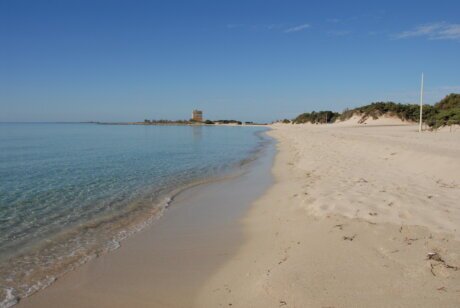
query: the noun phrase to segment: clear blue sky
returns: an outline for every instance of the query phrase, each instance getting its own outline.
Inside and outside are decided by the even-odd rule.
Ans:
[[[427,103],[434,103],[450,92],[460,92],[460,1],[308,1],[272,0],[142,1],[0,0],[0,121],[129,121],[147,118],[186,119],[193,108],[203,109],[207,118],[232,118],[261,121],[292,117],[302,112],[321,109],[340,110],[379,100],[392,100],[400,102],[417,102],[420,74],[425,71]]]

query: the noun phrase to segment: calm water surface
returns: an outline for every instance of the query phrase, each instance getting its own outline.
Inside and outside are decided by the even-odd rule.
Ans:
[[[174,193],[187,186],[235,171],[244,161],[252,158],[267,141],[259,134],[267,129],[260,127],[160,126],[141,126],[78,124],[0,124],[0,307],[6,307],[13,304],[20,298],[28,295],[52,283],[56,277],[95,256],[118,247],[119,241],[138,230],[161,215]]]

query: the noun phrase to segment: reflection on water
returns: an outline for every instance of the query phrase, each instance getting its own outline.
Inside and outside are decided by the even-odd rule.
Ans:
[[[192,128],[192,133],[193,141],[196,142],[200,142],[202,139],[203,132],[203,128],[200,124],[199,126],[191,126]]]

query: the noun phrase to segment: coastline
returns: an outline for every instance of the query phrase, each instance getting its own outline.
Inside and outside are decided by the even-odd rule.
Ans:
[[[265,178],[273,177],[274,181],[243,202],[237,202],[250,185],[239,177],[190,189],[180,195],[162,220],[125,242],[119,250],[95,260],[67,275],[51,287],[19,303],[18,307],[47,307],[65,303],[67,307],[122,307],[127,306],[148,307],[369,307],[456,307],[460,305],[460,206],[455,202],[460,196],[458,156],[460,152],[459,135],[446,133],[416,133],[415,126],[405,125],[353,127],[301,125],[276,125],[267,134],[277,140],[277,151],[272,166],[266,166]],[[210,204],[218,204],[223,200],[228,206],[237,205],[239,212],[225,212],[226,206],[211,211]],[[255,184],[265,177],[259,175],[253,179]]]
[[[243,239],[241,231],[240,220],[254,200],[262,194],[271,184],[270,170],[274,154],[273,141],[269,141],[268,145],[258,150],[257,159],[250,157],[241,163],[243,170],[237,174],[188,188],[177,195],[171,203],[163,217],[123,242],[120,248],[92,260],[63,276],[49,287],[21,300],[16,307],[47,307],[51,306],[82,307],[103,306],[118,307],[135,306],[139,307],[164,306],[188,306],[197,292],[200,285],[237,250]]]
[[[245,241],[233,258],[217,271],[202,287],[195,303],[196,307],[432,307],[458,307],[460,303],[460,206],[457,202],[460,198],[460,160],[460,135],[431,133],[417,134],[415,126],[352,127],[303,125],[277,125],[268,133],[277,140],[278,151],[272,171],[276,182],[253,206],[243,220]]]
[[[10,205],[3,207],[0,216],[3,221],[0,260],[0,307],[9,306],[45,288],[80,266],[96,258],[118,249],[121,241],[139,232],[162,216],[164,211],[177,194],[196,186],[204,186],[212,182],[234,177],[243,172],[264,147],[265,139],[257,135],[266,130],[252,129],[231,130],[204,128],[163,128],[152,127],[110,128],[75,124],[71,126],[47,125],[37,125],[33,132],[42,140],[26,153],[32,162],[56,156],[55,172],[49,172],[40,164],[34,164],[20,176],[23,164],[24,150],[17,155],[1,156],[11,161],[11,176],[2,188],[2,205]],[[30,126],[13,125],[6,128],[14,131],[11,140],[24,140],[18,137],[30,138],[21,143],[35,139],[33,134],[28,134]],[[19,195],[16,186],[25,187],[20,199],[14,199]],[[6,146],[4,153],[15,153],[13,148]],[[73,151],[68,148],[66,142],[73,144]],[[18,218],[24,213],[29,213],[25,219]],[[26,174],[35,175],[29,182]],[[46,221],[46,217],[54,217],[53,221]],[[48,143],[61,145],[51,148]],[[71,134],[73,138],[61,138]]]

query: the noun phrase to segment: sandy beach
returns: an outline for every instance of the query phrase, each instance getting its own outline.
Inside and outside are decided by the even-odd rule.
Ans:
[[[50,287],[20,302],[19,307],[86,307],[405,307],[460,307],[460,134],[446,131],[417,133],[417,126],[385,121],[385,126],[373,121],[373,125],[273,125],[268,134],[277,140],[277,153],[273,163],[268,157],[255,174],[190,190],[181,195],[164,218],[147,230],[125,242],[117,252],[101,257],[64,277]],[[270,167],[274,183],[269,187],[270,175]]]
[[[419,134],[416,126],[388,124],[384,126],[342,125],[275,125],[269,134],[278,139],[278,152],[273,169],[276,183],[254,205],[244,219],[246,241],[233,258],[207,281],[196,300],[195,307],[460,307],[460,134],[426,132]]]

